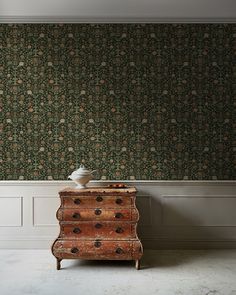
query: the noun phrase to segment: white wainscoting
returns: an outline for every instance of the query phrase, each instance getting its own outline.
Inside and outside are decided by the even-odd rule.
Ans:
[[[181,248],[236,248],[236,181],[123,181],[130,185],[136,186],[138,190],[137,203],[141,216],[138,229],[140,237],[145,247],[154,249],[163,248],[170,248],[174,249]],[[0,248],[49,248],[59,231],[58,223],[55,216],[59,203],[58,191],[67,186],[75,186],[69,181],[0,181]],[[93,181],[89,185],[94,186],[106,185],[112,182]]]

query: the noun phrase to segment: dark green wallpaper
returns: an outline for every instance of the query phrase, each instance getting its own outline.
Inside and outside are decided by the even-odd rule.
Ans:
[[[236,25],[232,24],[93,24],[45,24],[9,25],[1,24],[0,29],[0,133],[0,176],[1,180],[26,179],[66,179],[79,163],[84,163],[88,168],[100,170],[95,177],[105,179],[186,179],[193,180],[236,179]]]

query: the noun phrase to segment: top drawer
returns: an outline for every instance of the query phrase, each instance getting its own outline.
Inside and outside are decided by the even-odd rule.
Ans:
[[[106,208],[123,207],[125,208],[129,207],[133,207],[134,203],[134,196],[120,196],[98,195],[86,195],[88,196],[82,195],[84,196],[62,196],[61,198],[62,202],[62,206],[65,208],[94,208],[99,207]]]

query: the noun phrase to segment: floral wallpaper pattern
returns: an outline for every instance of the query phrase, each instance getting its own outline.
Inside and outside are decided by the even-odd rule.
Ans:
[[[0,180],[40,180],[65,179],[82,162],[89,168],[98,170],[95,178],[116,180],[133,179],[151,180],[158,179],[172,180],[177,179],[195,180],[236,179],[236,24],[26,24],[0,24]]]

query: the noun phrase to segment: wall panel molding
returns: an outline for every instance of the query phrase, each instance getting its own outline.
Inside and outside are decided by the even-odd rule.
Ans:
[[[236,23],[236,18],[232,17],[231,18],[217,17],[219,18],[213,17],[205,18],[203,17],[195,18],[181,17],[183,18],[160,17],[126,17],[121,16],[113,17],[88,17],[66,16],[68,17],[62,16],[36,16],[38,15],[32,16],[27,15],[23,16],[17,15],[2,16],[0,14],[0,23],[79,23],[83,24],[86,23],[95,23],[108,24],[115,23],[119,24],[126,23],[169,23]]]
[[[138,226],[139,234],[143,242],[145,248],[150,248],[154,249],[163,248],[169,249],[184,248],[192,249],[209,248],[236,248],[236,230],[234,214],[236,196],[235,191],[236,181],[123,181],[129,185],[134,185],[138,190],[137,203],[140,213],[140,222]],[[0,248],[27,248],[32,249],[49,248],[54,239],[58,236],[59,230],[55,216],[59,203],[58,191],[67,186],[74,187],[74,184],[70,181],[0,181],[0,202],[21,196],[22,211],[22,226],[20,227],[16,223],[12,226],[0,226]],[[94,186],[108,185],[113,181],[92,181],[89,185]]]
[[[32,222],[34,227],[43,227],[58,226],[58,222],[56,218],[56,212],[52,212],[51,208],[59,207],[60,202],[58,197],[56,196],[33,196],[33,200],[32,205],[33,205],[32,212]]]
[[[163,197],[162,205],[163,211],[162,221],[164,226],[206,226],[204,227],[215,226],[236,227],[236,217],[235,213],[236,203],[236,195],[188,195],[184,196],[178,195],[168,195]],[[222,213],[227,211],[227,215]]]
[[[1,196],[0,199],[0,227],[22,227],[23,225],[23,198],[19,196],[8,196],[7,197]]]

